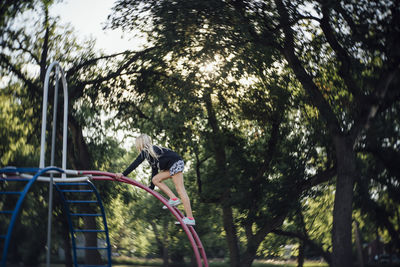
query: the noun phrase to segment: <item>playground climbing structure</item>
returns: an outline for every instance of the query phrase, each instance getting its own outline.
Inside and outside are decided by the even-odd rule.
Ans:
[[[197,266],[203,266],[208,267],[208,260],[202,243],[193,226],[188,226],[182,222],[183,214],[175,207],[171,207],[163,196],[140,183],[126,177],[116,180],[115,174],[107,172],[83,170],[70,170],[66,169],[67,149],[68,97],[67,83],[64,72],[58,62],[54,62],[47,69],[44,86],[42,121],[41,146],[39,168],[27,168],[7,167],[0,169],[0,250],[1,254],[0,267],[7,267],[7,257],[12,240],[14,227],[20,215],[23,203],[33,184],[37,182],[45,182],[49,184],[47,237],[46,266],[50,267],[50,256],[53,206],[53,189],[55,189],[62,203],[63,209],[66,216],[72,245],[73,263],[75,267],[90,267],[112,266],[111,249],[105,211],[98,191],[95,186],[96,180],[125,183],[142,189],[160,201],[160,209],[164,204],[173,216],[178,220],[192,247]],[[62,167],[54,167],[58,89],[59,81],[62,85],[64,97]],[[54,80],[55,84],[51,151],[50,166],[45,167],[46,135],[47,105],[47,99],[51,70],[55,70]],[[96,250],[103,256],[103,265],[89,265],[80,263],[77,256],[79,251]],[[103,235],[104,243],[96,246],[82,246],[77,244],[77,234],[94,233]],[[84,217],[97,217],[97,228],[87,229],[82,223]]]

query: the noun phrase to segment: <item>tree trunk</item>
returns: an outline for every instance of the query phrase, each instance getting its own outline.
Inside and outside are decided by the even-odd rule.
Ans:
[[[224,229],[226,233],[227,244],[228,246],[230,257],[230,266],[233,267],[240,267],[240,254],[236,232],[236,228],[233,221],[233,216],[231,207],[227,205],[223,205],[222,209],[223,213],[223,221]]]
[[[163,225],[163,229],[164,229],[163,233],[162,252],[163,262],[163,266],[168,267],[169,265],[169,254],[168,229],[168,221],[166,220],[164,220]]]
[[[221,199],[222,207],[223,223],[224,229],[226,233],[226,238],[229,251],[230,259],[230,267],[240,267],[240,252],[238,244],[237,234],[233,219],[232,209],[229,203],[230,186],[226,186],[221,193],[222,195]],[[208,115],[208,122],[211,128],[212,128],[213,136],[211,140],[213,144],[216,165],[219,169],[220,178],[226,175],[225,167],[226,169],[226,160],[225,147],[223,135],[220,131],[215,111],[213,107],[212,98],[211,96],[212,92],[212,87],[204,93],[204,102],[205,102]]]
[[[162,256],[163,260],[163,265],[161,266],[168,267],[169,265],[169,251],[167,246],[163,246]]]
[[[83,136],[83,132],[82,128],[73,116],[69,116],[69,128],[71,133],[72,139],[72,146],[70,146],[68,151],[70,160],[72,158],[73,168],[80,170],[86,170],[91,169],[92,165],[91,164],[90,155],[88,147]],[[101,256],[98,250],[86,249],[85,252],[85,264],[96,265],[101,264],[102,262]],[[97,232],[89,232],[84,234],[86,247],[97,247]],[[85,229],[97,229],[97,223],[95,217],[89,217],[85,216],[83,219]],[[87,207],[83,207],[85,213],[96,213],[96,208],[89,206]]]
[[[253,222],[249,222],[244,226],[247,239],[247,248],[241,256],[241,259],[240,266],[243,266],[250,267],[254,261],[259,243],[256,243],[255,240],[252,229]]]
[[[65,261],[65,267],[71,267],[73,266],[72,253],[72,248],[71,244],[70,231],[66,214],[64,213],[67,211],[63,210],[63,213],[61,217],[60,215],[60,219],[63,222],[61,232],[63,241],[63,245]]]
[[[160,251],[163,261],[163,265],[161,265],[165,267],[169,266],[169,259],[168,240],[168,221],[166,220],[163,221],[163,226],[162,224],[163,230],[161,234],[158,230],[156,223],[152,220],[150,220],[150,223],[153,229],[154,234],[157,242],[158,250]]]
[[[99,250],[95,249],[86,249],[85,252],[85,263],[91,265],[101,265],[102,263],[101,254],[100,256]],[[93,233],[89,232],[90,233],[85,233],[85,246],[88,247],[98,247],[97,240],[97,233]],[[96,221],[96,217],[88,216],[90,217],[87,216],[83,217],[84,225],[85,229],[98,229],[97,226]],[[91,213],[93,212],[88,212]]]
[[[245,256],[244,254],[241,260],[241,264],[240,262],[239,266],[244,267],[251,267],[256,255],[256,252],[252,253],[245,253]]]
[[[352,213],[353,189],[356,171],[355,152],[353,151],[352,144],[349,137],[346,137],[337,135],[333,138],[336,151],[337,163],[337,172],[336,191],[334,204],[333,217],[332,242],[333,248],[332,267],[340,267],[344,266],[348,267],[353,266],[352,251]]]
[[[362,249],[361,239],[359,229],[359,225],[357,221],[355,221],[354,226],[354,233],[356,242],[357,252],[358,264],[356,264],[360,267],[364,267],[364,263]]]
[[[296,266],[300,267],[303,267],[305,258],[305,245],[306,247],[305,241],[300,239],[299,242],[299,253],[297,259],[298,265]],[[299,205],[298,210],[298,220],[302,231],[304,236],[307,237],[308,237],[307,229],[305,223],[301,205],[300,200],[298,204]]]
[[[304,254],[305,250],[305,246],[304,241],[300,240],[299,249],[299,253],[297,259],[297,266],[299,267],[303,267],[304,265],[304,260],[305,256]]]

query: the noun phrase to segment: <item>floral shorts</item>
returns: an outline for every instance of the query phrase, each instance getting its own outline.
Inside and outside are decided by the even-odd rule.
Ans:
[[[178,160],[178,161],[174,163],[171,167],[169,171],[171,176],[172,176],[180,172],[183,172],[184,168],[184,161],[182,160]]]

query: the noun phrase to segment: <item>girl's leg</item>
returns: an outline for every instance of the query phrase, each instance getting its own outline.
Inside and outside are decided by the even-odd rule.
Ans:
[[[171,199],[177,198],[176,197],[176,196],[163,181],[167,179],[171,178],[169,171],[164,171],[159,173],[152,178],[152,182],[159,188]]]
[[[193,216],[191,208],[190,201],[184,186],[183,178],[183,174],[184,173],[180,172],[172,176],[173,181],[175,185],[177,191],[179,195],[184,206],[184,207],[186,214],[187,217],[193,218]]]

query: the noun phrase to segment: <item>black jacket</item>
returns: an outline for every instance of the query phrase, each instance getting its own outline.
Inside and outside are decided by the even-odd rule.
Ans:
[[[129,175],[134,169],[136,169],[146,158],[151,166],[152,170],[152,177],[154,177],[159,171],[164,170],[169,170],[174,163],[182,159],[177,153],[167,148],[161,148],[157,146],[153,146],[153,148],[158,157],[157,159],[153,157],[149,154],[147,159],[144,150],[139,155],[122,174],[125,176]]]

